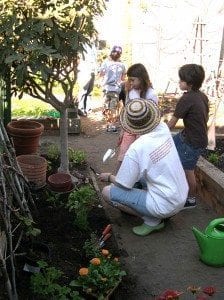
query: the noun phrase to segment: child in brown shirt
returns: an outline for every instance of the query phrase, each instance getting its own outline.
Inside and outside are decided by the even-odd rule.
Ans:
[[[199,90],[205,78],[205,73],[202,66],[195,64],[185,64],[179,70],[179,79],[180,77],[179,85],[180,89],[186,91],[179,100],[177,104],[172,119],[167,123],[170,129],[174,128],[178,120],[179,119],[183,119],[184,129],[174,136],[174,141],[183,166],[189,186],[189,194],[185,204],[184,208],[192,208],[196,206],[196,180],[194,170],[200,155],[207,146],[208,141],[207,136],[207,125],[209,110],[207,96]]]

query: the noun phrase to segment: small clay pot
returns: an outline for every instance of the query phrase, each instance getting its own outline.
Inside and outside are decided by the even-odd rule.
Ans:
[[[50,175],[47,180],[50,187],[53,191],[60,192],[65,192],[71,190],[72,186],[72,180],[70,175],[66,173],[57,173]]]

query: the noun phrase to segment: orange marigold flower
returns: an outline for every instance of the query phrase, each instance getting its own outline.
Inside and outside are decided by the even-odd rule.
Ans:
[[[106,249],[102,249],[101,251],[104,256],[108,256],[109,255],[109,251]]]
[[[216,291],[216,290],[213,286],[209,286],[204,288],[203,289],[203,293],[208,294],[206,295],[212,296]]]
[[[94,258],[90,260],[90,262],[92,265],[96,265],[96,266],[101,264],[101,262],[99,258]]]
[[[88,268],[80,268],[79,273],[80,276],[84,276],[88,275],[89,271]]]

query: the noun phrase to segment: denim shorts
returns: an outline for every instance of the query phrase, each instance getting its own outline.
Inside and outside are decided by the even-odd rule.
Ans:
[[[195,168],[200,155],[202,154],[203,150],[203,148],[195,148],[185,142],[184,138],[180,132],[173,137],[174,142],[178,152],[184,170],[194,170]]]
[[[147,193],[145,190],[136,188],[129,189],[123,188],[113,185],[112,184],[110,191],[110,196],[112,204],[116,207],[116,204],[119,203],[126,206],[130,207],[142,216],[145,216],[150,215],[146,207],[146,197]]]

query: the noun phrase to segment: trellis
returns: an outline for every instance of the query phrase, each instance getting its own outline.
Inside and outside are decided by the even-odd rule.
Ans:
[[[0,272],[5,282],[8,296],[10,300],[18,300],[16,280],[16,256],[23,254],[18,251],[24,234],[29,235],[36,235],[40,231],[33,227],[34,222],[29,207],[31,204],[35,207],[31,192],[27,181],[24,177],[18,164],[16,158],[15,151],[11,142],[9,139],[3,124],[2,119],[0,119]]]

